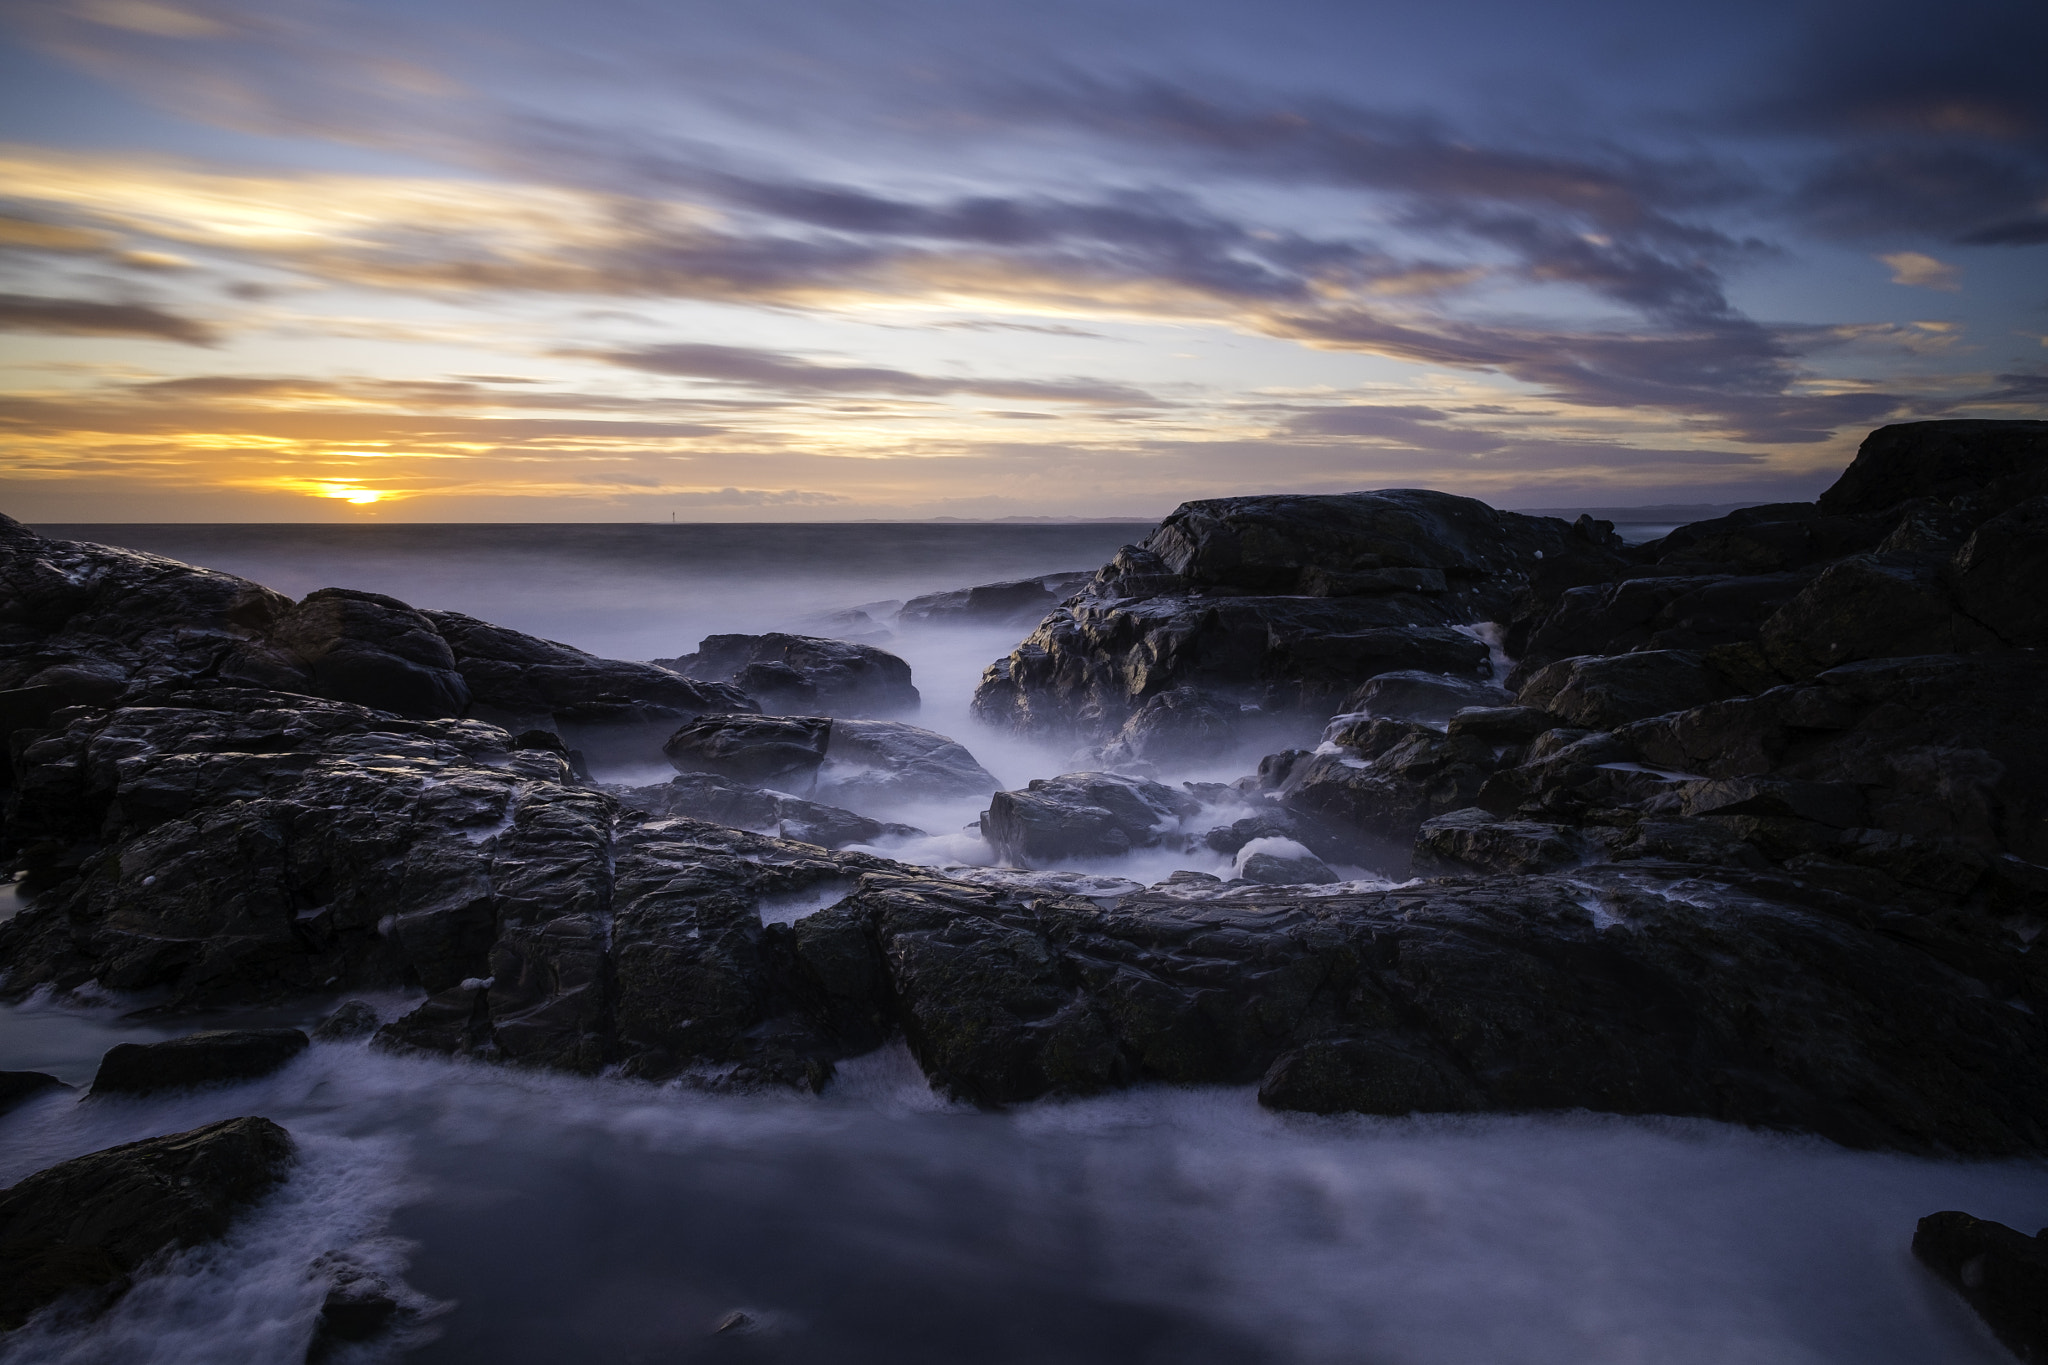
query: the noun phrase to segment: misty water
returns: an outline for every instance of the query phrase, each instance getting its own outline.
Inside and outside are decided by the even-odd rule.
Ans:
[[[1148,1362],[1356,1362],[1367,1365],[1996,1362],[2007,1358],[1965,1307],[1909,1255],[1914,1220],[1956,1207],[2030,1231],[2048,1221],[2048,1168],[2037,1162],[1952,1162],[1848,1151],[1824,1142],[1701,1122],[1584,1115],[1322,1119],[1262,1111],[1249,1088],[1160,1088],[983,1114],[934,1096],[900,1043],[844,1065],[822,1096],[722,1097],[616,1079],[573,1079],[322,1043],[265,1080],[147,1099],[39,1098],[0,1119],[0,1186],[66,1157],[235,1115],[264,1114],[292,1130],[302,1155],[291,1179],[220,1244],[182,1254],[90,1327],[30,1328],[0,1342],[0,1362],[295,1362],[302,1358],[323,1289],[305,1267],[337,1249],[409,1285],[416,1328],[331,1359],[436,1362]],[[980,729],[967,705],[982,668],[1017,643],[1017,627],[896,630],[892,605],[918,593],[1096,566],[1147,526],[918,524],[740,527],[41,527],[46,533],[130,546],[241,574],[291,594],[345,585],[470,614],[617,658],[675,657],[709,632],[813,629],[824,614],[865,606],[883,645],[913,664],[924,725],[960,739],[1007,787],[1072,769],[1073,754]],[[0,1065],[86,1082],[107,1046],[231,1024],[309,1024],[324,1008],[173,1020],[124,1019],[133,1001],[40,1001],[0,1012]],[[876,812],[931,831],[876,851],[944,867],[991,862],[968,803]],[[1220,855],[1149,853],[1068,870],[1148,883],[1179,867],[1226,872]],[[1248,751],[1162,778],[1223,781],[1249,770]],[[608,781],[658,782],[670,771],[654,756],[597,775]],[[820,906],[793,902],[762,913],[788,920]],[[395,994],[372,1001],[387,1019],[411,1004]]]

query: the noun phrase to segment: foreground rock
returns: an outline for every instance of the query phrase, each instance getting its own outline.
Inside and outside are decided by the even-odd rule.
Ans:
[[[1946,1211],[1920,1219],[1911,1245],[1915,1255],[1969,1302],[1995,1334],[2023,1363],[2048,1362],[2048,1241],[2039,1235],[2030,1237],[2000,1223],[1978,1219],[1959,1211]]]
[[[980,820],[980,830],[1002,861],[1022,867],[1042,866],[1048,862],[1120,856],[1136,848],[1155,846],[1176,830],[1178,820],[1195,813],[1199,804],[1185,793],[1155,782],[1108,773],[1086,772],[1033,780],[1024,790],[997,792]]]
[[[89,1092],[94,1096],[113,1094],[147,1094],[165,1090],[257,1078],[281,1069],[309,1046],[308,1035],[294,1028],[202,1032],[155,1044],[118,1044],[104,1055]]]
[[[758,699],[767,710],[780,714],[862,717],[887,717],[914,714],[922,703],[907,662],[873,645],[848,640],[775,633],[758,635],[726,634],[705,637],[695,653],[659,662],[690,678],[727,683]]]
[[[860,806],[888,806],[987,795],[1001,785],[961,745],[946,736],[901,722],[785,716],[710,716],[681,728],[663,748],[672,765],[686,773],[705,772],[753,784],[772,784],[815,795],[822,800]]]
[[[809,789],[819,766],[823,763],[833,723],[826,717],[715,715],[701,718],[677,730],[663,745],[663,753],[681,773],[706,772],[750,783],[782,783]]]
[[[33,1313],[67,1295],[82,1292],[102,1305],[126,1290],[133,1275],[159,1253],[202,1244],[224,1235],[238,1212],[274,1187],[293,1158],[294,1144],[286,1131],[265,1118],[228,1119],[187,1132],[123,1145],[58,1164],[0,1192],[0,1331],[19,1327]]]
[[[883,839],[916,837],[925,833],[916,827],[871,819],[854,812],[710,774],[682,774],[659,786],[614,790],[623,806],[657,817],[680,816],[822,846],[831,849]]]

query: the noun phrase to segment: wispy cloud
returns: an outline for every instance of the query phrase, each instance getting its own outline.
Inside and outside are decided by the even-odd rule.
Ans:
[[[185,345],[210,346],[217,340],[215,330],[202,322],[145,304],[108,302],[0,293],[0,330],[83,336],[139,337],[177,342]]]

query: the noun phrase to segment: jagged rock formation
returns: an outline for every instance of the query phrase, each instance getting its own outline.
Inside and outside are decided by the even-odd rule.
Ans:
[[[990,666],[976,695],[975,710],[985,721],[1038,735],[1107,741],[1152,698],[1177,688],[1194,686],[1229,714],[1323,719],[1359,684],[1377,674],[1409,669],[1484,679],[1490,654],[1480,638],[1453,628],[1483,622],[1517,623],[1546,606],[1564,588],[1612,579],[1628,561],[1610,530],[1496,511],[1477,501],[1421,489],[1325,496],[1236,497],[1183,505],[1141,546],[1127,547],[1069,603],[1053,611],[1008,658]]]
[[[695,653],[656,662],[687,677],[728,683],[756,698],[772,713],[845,717],[890,717],[915,714],[922,703],[907,662],[873,645],[846,640],[777,633],[757,635],[724,634],[705,637]]]
[[[2048,1237],[2027,1235],[2002,1224],[1957,1211],[1943,1211],[1920,1219],[1911,1244],[1914,1254],[1970,1303],[2002,1342],[2026,1365],[2048,1361]]]

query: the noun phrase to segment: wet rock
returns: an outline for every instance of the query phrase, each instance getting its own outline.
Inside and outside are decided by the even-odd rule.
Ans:
[[[1756,640],[1764,622],[1812,580],[1811,569],[1771,574],[1663,575],[1578,587],[1565,592],[1522,644],[1519,668],[1528,671],[1568,657],[1672,649],[1703,651]]]
[[[1185,504],[1141,547],[1127,547],[1073,601],[1055,611],[1007,658],[989,667],[975,698],[982,719],[1030,733],[1104,741],[1152,696],[1185,685],[1267,717],[1327,717],[1350,690],[1374,675],[1403,669],[1483,678],[1490,664],[1485,645],[1451,627],[1533,612],[1565,588],[1613,577],[1628,563],[1621,551],[1591,543],[1561,521],[1500,513],[1475,501],[1425,491],[1399,490],[1377,493],[1239,498]],[[1306,596],[1344,582],[1328,575],[1428,570],[1411,590],[1336,597]]]
[[[1413,842],[1424,820],[1472,804],[1495,769],[1494,746],[1471,736],[1451,737],[1419,722],[1370,720],[1337,724],[1324,748],[1295,764],[1278,793],[1286,808],[1327,828],[1347,831],[1352,843],[1343,861],[1359,863],[1391,876],[1405,874]]]
[[[1385,568],[1348,572],[1316,566],[1302,570],[1299,581],[1300,591],[1305,595],[1319,597],[1369,596],[1393,593],[1442,594],[1449,590],[1447,579],[1441,570],[1432,568]]]
[[[768,710],[781,714],[867,717],[915,714],[921,702],[907,662],[875,646],[852,641],[778,633],[755,635],[728,634],[705,637],[695,653],[661,663],[690,678],[731,683],[759,699]]]
[[[1933,653],[1970,652],[2003,647],[1996,633],[1963,614],[1949,595],[1943,561],[1922,556],[1870,554],[1850,557],[1834,563],[1764,623],[1759,638],[1764,657],[1783,678],[1806,679],[1828,668],[1858,660]]]
[[[616,794],[624,805],[654,816],[683,816],[832,848],[890,837],[917,837],[924,832],[911,826],[874,820],[851,811],[752,786],[710,773],[683,774],[659,786],[619,790]]]
[[[0,1116],[30,1100],[57,1090],[67,1090],[71,1088],[54,1077],[43,1073],[27,1071],[0,1071]]]
[[[1545,709],[1571,723],[1595,729],[1608,729],[1635,720],[1693,708],[1729,695],[1728,684],[1698,655],[1688,651],[1662,650],[1615,655],[1571,658],[1543,667],[1520,684],[1517,700],[1523,705]]]
[[[1031,781],[1024,790],[997,792],[980,821],[981,831],[1002,860],[1027,867],[1076,858],[1121,856],[1134,848],[1158,845],[1180,820],[1194,813],[1199,805],[1188,795],[1153,781],[1107,773],[1087,772]]]
[[[265,1118],[229,1119],[186,1132],[127,1144],[70,1160],[36,1173],[0,1193],[0,1331],[19,1327],[32,1313],[66,1295],[84,1293],[108,1301],[125,1291],[133,1275],[159,1253],[215,1240],[225,1233],[239,1210],[268,1192],[281,1178],[295,1151],[288,1132]]]
[[[1091,570],[976,586],[972,588],[923,595],[906,601],[897,614],[898,622],[912,625],[965,623],[1027,626],[1035,623],[1094,576]]]
[[[1154,763],[1213,756],[1236,742],[1242,715],[1241,707],[1216,701],[1198,688],[1183,685],[1158,694],[1145,701],[1103,749],[1103,759],[1113,763]]]
[[[1912,1242],[1913,1254],[1966,1299],[2009,1351],[2030,1365],[2048,1360],[2048,1241],[1957,1210],[1931,1214],[1918,1222]]]
[[[853,805],[890,805],[985,796],[1001,787],[999,781],[976,761],[968,750],[945,735],[901,722],[836,718],[832,723],[823,766],[817,771],[817,797]]]
[[[1498,707],[1510,705],[1515,699],[1501,687],[1476,680],[1416,671],[1398,671],[1376,675],[1345,698],[1341,708],[1346,713],[1422,722],[1446,722],[1459,710],[1474,707]]]
[[[269,657],[281,656],[306,679],[303,691],[419,719],[464,715],[471,695],[446,641],[429,618],[397,598],[349,589],[329,588],[312,593],[273,622],[264,644]],[[226,676],[247,678],[269,686],[288,685],[249,650],[225,665]]]
[[[1541,708],[1524,706],[1467,707],[1453,713],[1447,724],[1447,734],[1453,738],[1472,737],[1492,744],[1509,745],[1525,744],[1563,724],[1562,718]]]
[[[341,1042],[371,1036],[379,1026],[379,1017],[375,1009],[366,1002],[359,1000],[351,1000],[345,1002],[314,1026],[310,1035],[314,1041]]]
[[[340,1260],[324,1265],[315,1264],[315,1273],[324,1273],[330,1280],[305,1358],[309,1365],[330,1359],[340,1348],[372,1339],[390,1327],[403,1311],[398,1291],[384,1279],[367,1270]]]
[[[1251,883],[1273,886],[1332,884],[1341,879],[1331,868],[1307,849],[1289,840],[1269,838],[1255,841],[1241,850],[1236,870],[1236,877]]]
[[[155,1044],[120,1044],[109,1050],[101,1061],[90,1092],[94,1097],[109,1094],[146,1094],[164,1090],[256,1078],[283,1068],[310,1044],[307,1035],[298,1029],[271,1029],[206,1031]]]
[[[808,788],[819,765],[823,764],[832,724],[829,718],[739,715],[719,715],[700,718],[678,729],[663,747],[663,753],[680,772],[707,772],[751,783],[782,783]]]
[[[1571,867],[1583,860],[1586,852],[1571,827],[1525,821],[1502,821],[1483,808],[1466,808],[1424,821],[1416,839],[1413,870],[1420,875],[1451,875],[1478,872],[1525,874],[1552,872]]]
[[[1319,1039],[1279,1057],[1260,1081],[1259,1102],[1271,1108],[1323,1114],[1350,1112],[1395,1116],[1418,1112],[1454,1112],[1480,1107],[1484,1100],[1477,1086],[1461,1074],[1455,1063],[1421,1040],[1394,1034]]]
[[[514,731],[536,728],[561,734],[564,754],[573,747],[597,755],[600,760],[649,758],[667,735],[683,722],[705,715],[756,712],[760,706],[740,689],[721,681],[695,680],[656,664],[609,659],[453,612],[425,612],[447,643],[472,697],[471,715]]]

